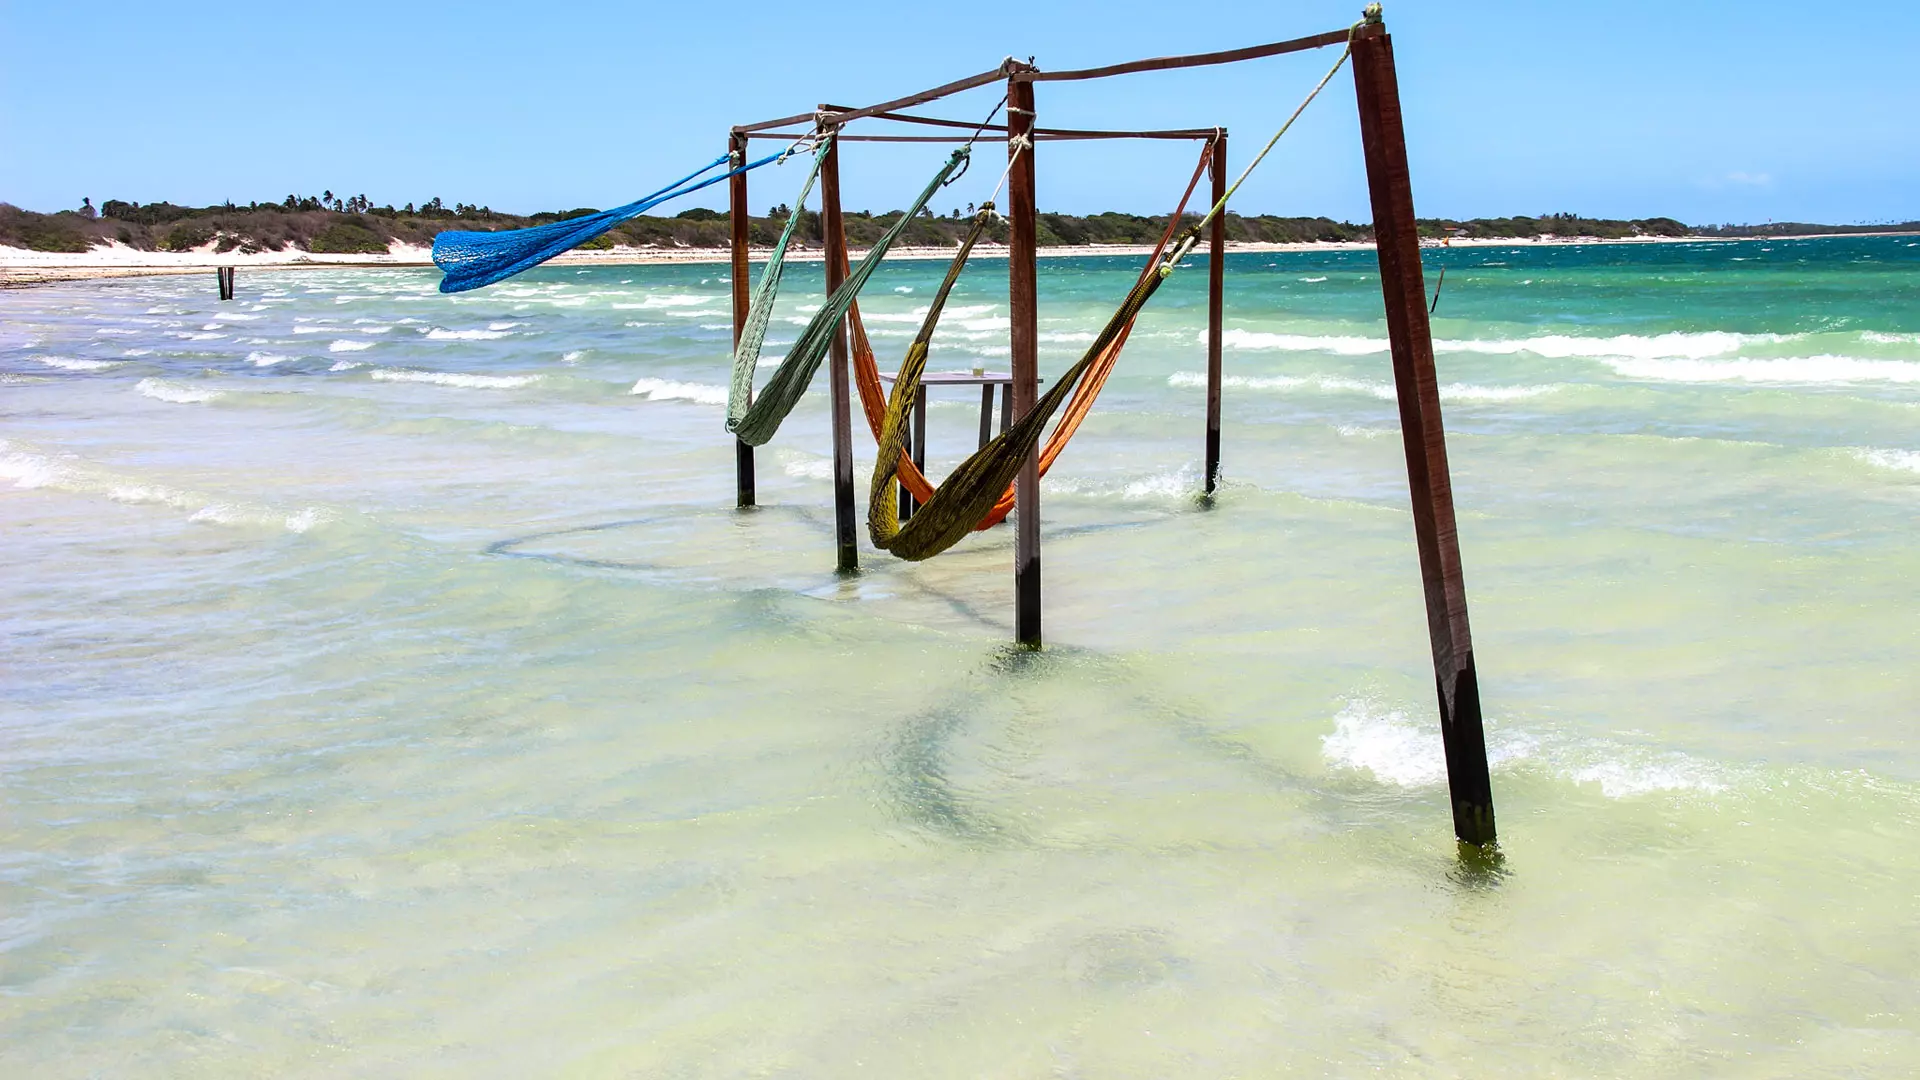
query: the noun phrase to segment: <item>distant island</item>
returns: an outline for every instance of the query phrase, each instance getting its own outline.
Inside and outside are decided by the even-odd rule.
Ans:
[[[364,196],[340,197],[328,192],[318,196],[289,196],[279,202],[194,207],[113,200],[49,214],[0,203],[0,246],[39,252],[83,253],[98,247],[124,246],[138,251],[238,253],[301,251],[327,255],[388,254],[395,246],[424,247],[443,229],[514,229],[592,214],[593,208],[515,215],[463,203],[448,207],[437,197],[417,206],[373,206]],[[1424,237],[1465,239],[1755,237],[1920,231],[1920,221],[1871,225],[1826,225],[1806,223],[1694,226],[1666,217],[1626,220],[1555,214],[1462,220],[1436,218],[1419,221]],[[641,216],[582,246],[586,249],[725,249],[731,243],[726,213],[695,207],[671,217]],[[1087,215],[1042,212],[1037,219],[1041,246],[1140,245],[1156,242],[1168,218],[1112,212]],[[1372,239],[1371,225],[1322,218],[1227,214],[1228,241],[1240,243],[1366,242]],[[953,247],[970,223],[971,205],[942,216],[927,212],[909,225],[900,243],[915,247]],[[845,222],[851,245],[864,248],[899,218],[898,210],[885,213],[847,212]],[[756,247],[773,244],[791,212],[784,204],[751,219],[750,237]],[[803,246],[820,246],[819,213],[805,210],[796,234]]]

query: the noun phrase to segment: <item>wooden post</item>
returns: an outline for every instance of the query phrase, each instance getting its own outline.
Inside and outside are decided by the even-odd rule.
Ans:
[[[1226,217],[1224,209],[1211,224],[1208,287],[1209,295],[1205,456],[1205,494],[1211,495],[1216,491],[1221,455],[1221,406],[1223,334],[1223,296],[1225,263]],[[1223,129],[1214,137],[1210,168],[1213,204],[1217,205],[1227,192],[1226,133]]]
[[[1352,57],[1378,254],[1435,670],[1441,722],[1456,836],[1469,844],[1488,845],[1496,838],[1488,763],[1445,443],[1400,104],[1391,41],[1375,9],[1370,9],[1370,23],[1354,35]]]
[[[737,349],[744,330],[750,305],[750,218],[746,172],[740,172],[729,179],[731,242],[731,277],[734,332],[733,341]],[[754,447],[736,438],[736,506],[742,508],[754,507],[756,500]],[[737,168],[747,160],[748,139],[745,133],[736,131],[730,137],[731,167]]]
[[[234,299],[234,279],[235,267],[216,267],[216,276],[218,296],[221,301],[230,301]]]
[[[924,476],[927,459],[927,414],[928,406],[927,389],[923,384],[916,392],[913,404],[914,410],[910,448],[912,460]],[[917,508],[917,504],[910,496],[907,500],[909,513]]]
[[[1037,231],[1036,180],[1032,131],[1036,125],[1034,87],[1031,81],[1010,79],[1007,105],[1009,134],[1008,153],[1013,159],[1008,180],[1010,333],[1013,414],[1024,417],[1034,406],[1037,398]],[[1038,450],[1036,444],[1016,479],[1015,641],[1028,648],[1042,647],[1042,630]]]
[[[844,316],[836,327],[830,350],[831,407],[836,525],[837,569],[842,573],[853,573],[859,570],[853,484],[848,330]],[[829,296],[843,282],[846,250],[839,187],[838,164],[839,143],[835,139],[821,162],[822,224],[824,234],[826,289]]]

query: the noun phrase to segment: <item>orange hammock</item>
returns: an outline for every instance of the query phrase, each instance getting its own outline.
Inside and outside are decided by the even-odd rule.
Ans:
[[[1134,323],[1130,322],[1090,368],[1068,402],[1060,420],[1042,450],[1038,471],[1044,476],[1064,450],[1092,408],[1117,361]],[[854,376],[866,417],[876,442],[881,438],[888,403],[872,348],[855,302],[849,309]],[[1140,273],[1140,282],[1153,271],[1178,228],[1189,200],[1212,159],[1213,143],[1210,139],[1203,147],[1195,171],[1160,240]],[[935,489],[908,454],[902,453],[897,479],[922,505],[932,498]],[[1002,522],[1015,504],[1014,486],[1010,485],[975,529],[984,530]],[[843,276],[851,270],[844,241],[841,246]]]

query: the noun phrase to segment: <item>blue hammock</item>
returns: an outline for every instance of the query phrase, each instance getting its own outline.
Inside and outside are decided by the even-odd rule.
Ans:
[[[780,154],[774,154],[695,183],[704,174],[729,161],[732,155],[723,155],[692,174],[637,201],[594,214],[524,229],[485,232],[473,231],[445,231],[436,235],[431,258],[446,273],[438,289],[447,294],[480,288],[501,281],[601,235],[625,221],[674,198],[697,191],[778,159]]]

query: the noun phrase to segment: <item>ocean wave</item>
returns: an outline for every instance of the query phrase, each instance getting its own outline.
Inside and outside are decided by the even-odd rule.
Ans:
[[[1832,354],[1814,356],[1765,359],[1646,359],[1602,358],[1618,374],[1628,378],[1674,382],[1731,382],[1804,384],[1875,382],[1920,383],[1920,362],[1866,359]]]
[[[1778,344],[1795,340],[1805,335],[1745,334],[1721,331],[1595,337],[1552,335],[1513,339],[1435,339],[1435,352],[1504,355],[1527,353],[1553,359],[1574,358],[1695,359],[1729,355],[1753,344]],[[1389,339],[1343,335],[1318,335],[1275,333],[1230,329],[1223,334],[1224,346],[1248,350],[1325,352],[1337,355],[1368,355],[1390,352]],[[1203,330],[1198,339],[1204,344],[1207,336]]]
[[[1880,344],[1911,344],[1920,343],[1920,334],[1907,334],[1866,331],[1861,333],[1861,337],[1865,342]]]
[[[1605,797],[1617,799],[1660,792],[1723,793],[1731,781],[1725,770],[1680,753],[1651,751],[1605,741],[1533,736],[1511,732],[1489,732],[1487,744],[1488,760],[1493,769],[1533,763],[1574,784],[1597,784]],[[1367,773],[1380,782],[1410,789],[1433,787],[1446,783],[1444,751],[1437,720],[1416,722],[1405,713],[1368,699],[1348,700],[1334,718],[1334,731],[1322,738],[1322,757],[1335,768]]]
[[[1334,393],[1358,393],[1386,400],[1397,400],[1397,392],[1392,383],[1356,379],[1340,376],[1226,376],[1221,380],[1224,388],[1263,390],[1283,390],[1308,389]],[[1440,400],[1460,402],[1490,402],[1520,400],[1557,392],[1563,387],[1556,385],[1495,386],[1457,383],[1440,385]],[[1199,372],[1184,371],[1171,374],[1167,381],[1170,386],[1185,388],[1203,388],[1207,386],[1206,374]]]
[[[1908,450],[1864,448],[1851,450],[1851,454],[1859,460],[1883,468],[1920,474],[1920,452]]]
[[[789,476],[802,479],[823,480],[833,480],[833,461],[827,458],[807,457],[790,459],[783,464],[783,471]]]
[[[518,321],[496,321],[488,323],[487,330],[497,332],[508,331],[526,324]]]
[[[376,343],[368,341],[347,339],[340,339],[330,343],[327,351],[336,353],[362,351],[370,348]]]
[[[157,378],[145,378],[136,384],[135,390],[144,396],[165,402],[183,404],[210,402],[226,395],[224,390],[196,388]]]
[[[461,388],[492,389],[512,389],[526,386],[540,380],[540,375],[508,376],[497,376],[438,372],[413,369],[397,369],[381,368],[371,371],[372,378],[381,381],[419,383]]]
[[[574,350],[564,353],[560,358],[560,362],[566,364],[570,365],[579,363],[586,356],[586,350]]]
[[[640,378],[628,393],[650,400],[684,400],[706,405],[726,405],[730,393],[728,387],[648,378]]]
[[[1115,499],[1126,501],[1159,501],[1189,497],[1199,493],[1201,486],[1199,468],[1191,463],[1180,468],[1128,480],[1099,482],[1074,478],[1049,479],[1047,492],[1086,498]]]
[[[329,367],[329,372],[342,372],[354,370],[367,366],[366,362],[341,360],[336,362]]]
[[[9,480],[19,489],[48,489],[72,494],[97,496],[128,505],[154,505],[189,512],[189,520],[197,523],[268,526],[303,533],[335,517],[328,509],[310,506],[289,511],[264,505],[222,500],[203,494],[121,475],[86,463],[70,455],[45,454],[20,443],[0,438],[0,480]]]
[[[125,361],[107,361],[52,357],[31,357],[37,362],[46,366],[66,371],[87,372],[108,370],[122,365]]]
[[[511,330],[477,329],[452,330],[436,327],[427,331],[425,335],[426,339],[439,341],[454,340],[497,340],[511,335]]]
[[[293,358],[287,355],[259,351],[252,351],[247,356],[247,360],[257,366],[265,367],[288,361]]]

